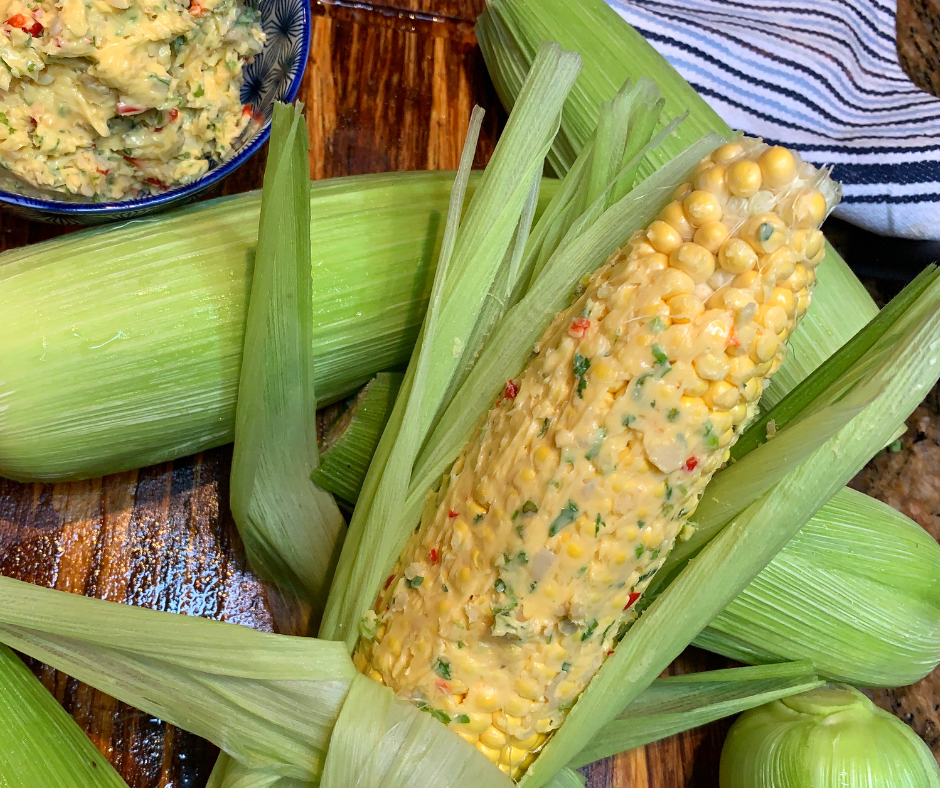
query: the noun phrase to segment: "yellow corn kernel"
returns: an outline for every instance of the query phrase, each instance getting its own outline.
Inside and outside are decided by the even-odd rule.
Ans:
[[[726,178],[730,193],[737,197],[748,198],[756,194],[760,188],[762,180],[761,170],[758,164],[750,160],[736,161],[728,167]]]
[[[692,293],[696,284],[691,277],[683,271],[676,268],[668,268],[654,275],[652,279],[652,283],[656,288],[661,299],[666,300],[676,295]]]
[[[705,223],[696,230],[693,238],[694,242],[705,248],[712,253],[717,253],[722,244],[727,240],[729,233],[727,226],[720,221],[711,221]]]
[[[571,540],[567,546],[566,551],[568,555],[572,558],[576,559],[580,558],[583,554],[583,550],[579,543]]]
[[[791,182],[796,174],[796,161],[792,153],[784,147],[774,146],[763,152],[758,159],[758,163],[764,181],[773,188],[779,188]]]
[[[533,452],[533,458],[538,465],[542,465],[548,460],[552,453],[548,446],[543,443]]]
[[[691,423],[703,423],[708,417],[709,413],[703,398],[683,395],[681,398],[680,403],[688,418]]]
[[[759,399],[763,392],[763,381],[758,378],[753,378],[746,382],[744,386],[743,392],[745,400],[750,403],[755,402]]]
[[[731,286],[744,290],[751,290],[758,286],[761,277],[757,271],[750,270],[736,276],[731,282]]]
[[[700,190],[691,192],[683,201],[683,206],[690,223],[695,227],[699,227],[708,222],[720,220],[722,215],[721,205],[717,197],[709,192]]]
[[[466,741],[475,747],[478,747],[479,740],[479,736],[469,732],[465,730],[458,730],[457,734]]]
[[[724,448],[728,447],[732,443],[734,439],[734,435],[733,428],[730,428],[719,436],[719,447]]]
[[[677,231],[684,241],[691,240],[694,231],[685,214],[682,204],[678,199],[666,205],[660,213],[658,218],[671,226]]]
[[[524,751],[531,751],[540,746],[545,739],[544,735],[538,733],[534,733],[526,739],[515,741],[514,746]]]
[[[714,273],[715,267],[714,255],[705,248],[695,243],[684,243],[673,251],[670,257],[670,262],[674,267],[687,274],[695,284],[702,284]]]
[[[437,604],[437,609],[438,615],[443,615],[449,612],[451,606],[448,597],[445,596],[440,598]]]
[[[740,274],[753,269],[758,261],[757,253],[744,239],[734,238],[721,245],[718,252],[718,261],[722,269],[731,273]]]
[[[782,246],[769,255],[763,255],[759,261],[759,268],[766,277],[768,281],[775,282],[783,279],[787,279],[792,273],[795,267],[796,261],[796,257],[789,246]]]
[[[727,380],[736,386],[740,386],[753,376],[753,371],[755,367],[755,363],[746,355],[740,355],[731,360],[727,377]]]
[[[469,502],[467,507],[470,515],[474,517],[487,512],[486,508],[480,504],[474,499]],[[479,487],[475,495],[479,496],[480,492]]]
[[[796,308],[796,303],[793,292],[783,287],[774,287],[770,297],[766,302],[767,306],[778,306],[782,308],[788,318],[793,318]]]
[[[667,255],[680,246],[683,241],[678,231],[666,222],[658,220],[651,223],[647,231],[647,237],[656,251]]]
[[[518,475],[520,481],[524,483],[533,481],[536,477],[536,473],[534,469],[526,467],[521,470]]]
[[[809,306],[811,298],[807,290],[802,290],[799,294],[797,301],[796,313],[798,317],[802,317],[805,313]],[[775,368],[771,374],[775,374],[776,370]]]
[[[732,142],[720,146],[713,151],[711,158],[716,164],[727,165],[735,159],[744,153],[744,148],[740,143]]]
[[[807,239],[804,251],[806,258],[811,260],[824,250],[825,244],[825,239],[823,233],[818,229],[814,229],[810,233]]]
[[[714,167],[714,163],[707,157],[698,162],[693,171],[693,188],[694,186],[694,181],[697,176],[703,172]]]
[[[805,264],[808,268],[816,268],[821,263],[825,256],[825,249],[824,247],[819,250],[819,252],[807,260]]]
[[[827,210],[826,200],[822,193],[816,190],[802,191],[792,199],[784,203],[780,208],[781,215],[792,227],[803,228],[813,228],[821,224],[825,217]]]
[[[498,696],[496,689],[484,683],[479,682],[470,690],[469,699],[472,705],[484,712],[494,712],[499,708],[501,700]]]
[[[707,391],[702,398],[703,402],[710,408],[720,410],[729,410],[737,404],[740,398],[740,393],[736,387],[723,380],[711,382]]]
[[[512,693],[506,702],[506,711],[514,717],[519,718],[524,717],[532,711],[534,705],[532,701],[522,697],[518,694]]]
[[[469,584],[473,577],[473,571],[468,567],[462,567],[458,572],[458,577],[459,581],[463,584]]]
[[[646,255],[655,253],[657,251],[646,239],[640,238],[633,243],[630,252],[630,258],[635,259]]]
[[[370,678],[381,683],[384,683],[381,673],[373,668],[374,669],[370,669],[369,674],[368,674]]]
[[[732,408],[730,412],[733,425],[736,426],[744,422],[747,417],[747,402],[742,401]]]
[[[482,743],[482,736],[480,742],[476,746],[476,748],[495,764],[499,761],[500,754],[500,750],[494,749]]]
[[[757,362],[765,362],[772,359],[776,354],[781,346],[778,338],[772,330],[763,329],[759,334],[752,346],[750,351],[752,359]]]
[[[700,299],[690,294],[683,294],[674,296],[667,301],[669,308],[671,318],[678,323],[687,323],[699,315],[704,311],[704,306]]]
[[[716,165],[698,174],[693,181],[693,185],[696,190],[708,192],[720,198],[726,199],[728,190],[726,182],[726,170],[724,166]]]
[[[771,330],[778,335],[783,331],[787,324],[787,314],[784,308],[780,305],[769,303],[765,303],[760,308],[758,314],[758,323],[762,326]]]
[[[692,190],[692,184],[687,182],[680,185],[675,191],[672,196],[674,200],[683,200]]]
[[[730,287],[715,294],[719,299],[718,303],[725,308],[731,310],[736,313],[741,314],[745,307],[750,303],[754,303],[754,296],[747,290],[743,290],[739,288]]]
[[[801,264],[796,264],[788,278],[779,281],[779,285],[795,293],[795,294],[804,289],[808,283],[807,269]]]
[[[730,408],[726,410],[716,411],[711,412],[710,418],[714,431],[720,435],[728,431],[732,426],[732,418]]]
[[[727,374],[729,369],[729,365],[726,359],[715,354],[708,353],[700,356],[693,361],[693,365],[697,374],[702,378],[706,380],[713,381],[723,380]]]
[[[757,252],[770,253],[775,251],[787,242],[787,233],[784,223],[776,214],[766,213],[749,218],[744,224],[740,233]]]

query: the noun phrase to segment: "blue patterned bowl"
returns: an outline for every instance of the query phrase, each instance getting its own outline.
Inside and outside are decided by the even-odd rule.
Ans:
[[[27,219],[66,225],[88,225],[135,218],[177,207],[194,199],[246,162],[268,140],[274,101],[292,102],[299,91],[308,55],[311,35],[311,15],[310,0],[256,0],[267,39],[263,51],[244,69],[245,80],[241,90],[241,101],[252,108],[252,119],[223,160],[213,163],[201,178],[189,184],[159,194],[116,202],[93,202],[85,198],[36,189],[15,181],[11,176],[4,177],[0,186],[0,206]]]

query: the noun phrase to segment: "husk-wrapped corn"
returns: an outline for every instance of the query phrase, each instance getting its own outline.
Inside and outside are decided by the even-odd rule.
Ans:
[[[433,713],[515,778],[522,774],[612,650],[634,614],[632,608],[679,537],[707,482],[729,457],[729,448],[755,412],[765,384],[783,362],[785,342],[810,304],[810,290],[825,249],[819,225],[838,200],[838,188],[828,177],[783,148],[744,138],[721,146],[700,163],[657,218],[596,272],[572,305],[553,320],[523,373],[508,383],[484,425],[443,481],[361,628],[362,636],[355,658],[358,668]]]

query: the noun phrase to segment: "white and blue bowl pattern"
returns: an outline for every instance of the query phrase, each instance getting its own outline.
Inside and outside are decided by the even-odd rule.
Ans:
[[[184,204],[194,199],[247,161],[268,140],[275,101],[292,102],[300,88],[309,50],[311,34],[311,0],[255,0],[267,38],[264,49],[244,70],[245,79],[241,89],[241,101],[252,108],[252,119],[223,160],[211,164],[209,170],[195,182],[162,193],[118,202],[103,202],[31,188],[9,174],[0,172],[0,207],[27,219],[59,224],[86,225],[137,218]]]

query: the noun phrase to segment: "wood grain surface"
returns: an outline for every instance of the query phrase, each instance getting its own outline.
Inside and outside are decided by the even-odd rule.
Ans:
[[[0,574],[67,591],[157,609],[224,620],[268,631],[293,632],[290,612],[250,572],[227,505],[231,450],[226,447],[171,463],[86,482],[51,485],[26,485],[0,480]],[[476,102],[488,111],[476,161],[480,167],[488,160],[505,117],[489,80],[473,34],[473,23],[485,0],[385,0],[344,4],[314,2],[312,50],[301,96],[306,105],[311,145],[310,164],[314,178],[394,170],[455,169],[471,109]],[[212,746],[37,663],[31,663],[42,680],[133,788],[202,788],[217,753]],[[589,766],[585,770],[590,788],[685,788],[715,786],[720,747],[729,723],[722,721]],[[0,249],[39,241],[64,230],[0,214]],[[260,186],[264,160],[261,153],[215,192],[231,193]],[[670,674],[727,667],[728,661],[692,648],[670,668]]]

